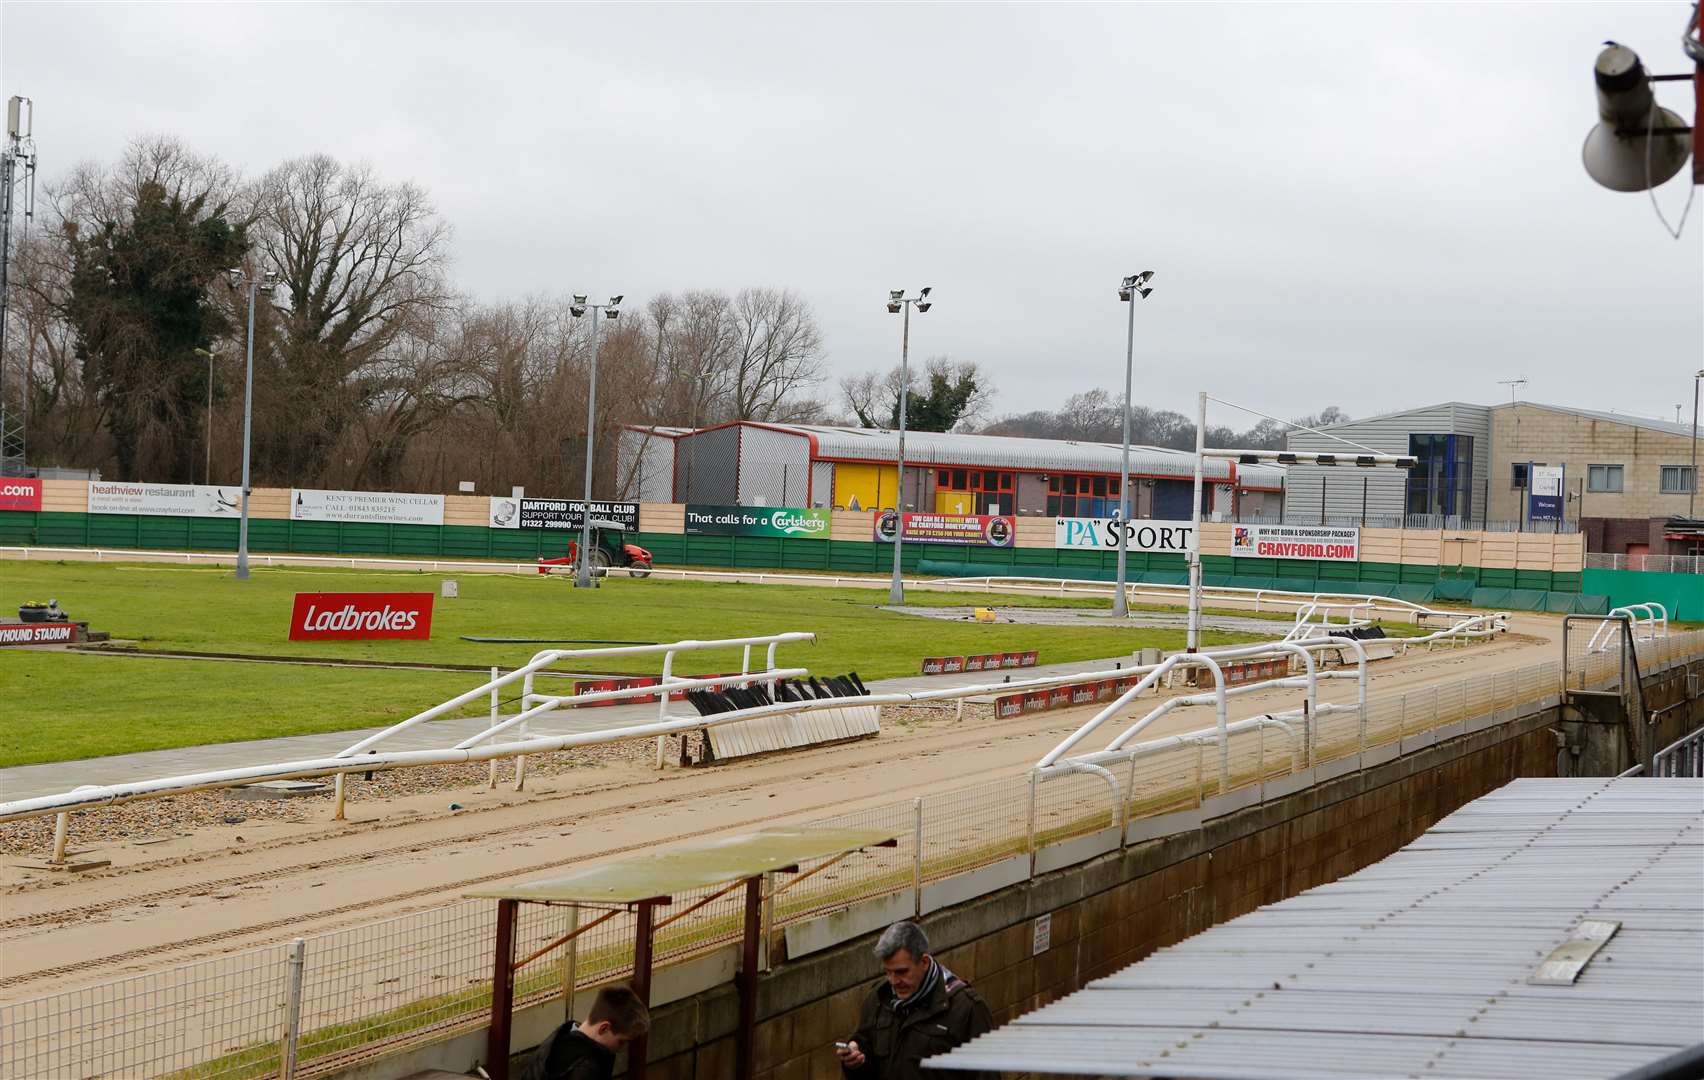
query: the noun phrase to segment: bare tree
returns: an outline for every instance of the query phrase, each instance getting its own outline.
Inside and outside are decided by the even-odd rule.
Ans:
[[[326,472],[340,438],[383,391],[386,380],[362,380],[357,373],[405,359],[396,350],[413,322],[451,303],[443,277],[450,228],[439,220],[424,190],[410,183],[386,184],[367,166],[348,166],[322,154],[289,161],[267,174],[258,196],[257,244],[265,268],[275,268],[282,276],[281,304],[285,312],[277,323],[276,373],[299,415],[312,421],[278,431],[265,456],[274,470],[308,481]]]
[[[727,373],[733,420],[771,420],[785,410],[788,399],[820,380],[824,353],[820,333],[808,303],[789,291],[767,288],[744,289],[733,301],[732,316],[737,338],[731,369]]]

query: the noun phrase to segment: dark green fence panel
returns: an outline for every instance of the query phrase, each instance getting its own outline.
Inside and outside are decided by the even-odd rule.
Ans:
[[[14,511],[0,513],[0,543],[11,545],[32,545],[44,543],[37,539],[40,526],[40,519],[46,515],[35,512]]]
[[[210,518],[187,518],[190,524],[189,547],[195,550],[218,551],[235,551],[238,545],[240,524],[238,520]],[[253,524],[251,520],[251,547],[253,542]]]

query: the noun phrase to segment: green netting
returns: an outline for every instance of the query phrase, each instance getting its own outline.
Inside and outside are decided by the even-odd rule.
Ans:
[[[1477,607],[1499,610],[1508,610],[1511,606],[1510,595],[1514,590],[1498,587],[1483,587],[1473,590],[1471,602]]]
[[[1434,598],[1434,583],[1397,583],[1392,586],[1391,596],[1411,603],[1422,604],[1431,602]]]
[[[1436,600],[1469,601],[1475,593],[1475,585],[1472,579],[1465,578],[1455,579],[1448,579],[1440,578],[1433,587],[1433,595]]]

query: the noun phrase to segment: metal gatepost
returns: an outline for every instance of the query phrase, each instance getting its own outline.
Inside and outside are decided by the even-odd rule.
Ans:
[[[294,1080],[297,1068],[297,1051],[299,1038],[305,949],[305,939],[294,939],[289,948],[287,963],[288,992],[282,1045],[280,1074],[281,1080]]]

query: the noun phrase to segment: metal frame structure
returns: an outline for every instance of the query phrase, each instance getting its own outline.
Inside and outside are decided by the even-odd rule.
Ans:
[[[1613,636],[1608,633],[1609,629],[1617,624],[1610,620],[1625,615],[1629,620],[1629,629],[1635,641],[1647,641],[1668,636],[1668,614],[1664,605],[1654,602],[1629,604],[1615,608],[1602,617],[1606,620],[1589,640],[1587,648],[1588,652],[1602,652],[1614,647]],[[1647,628],[1641,634],[1640,627]]]

